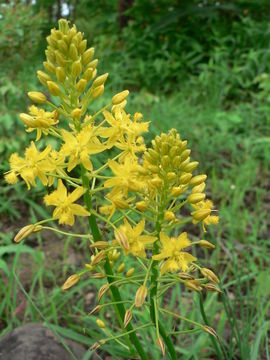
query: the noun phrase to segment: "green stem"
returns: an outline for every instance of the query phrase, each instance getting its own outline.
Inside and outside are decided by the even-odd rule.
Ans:
[[[199,297],[200,311],[203,319],[206,325],[209,326],[209,322],[206,315],[204,308],[203,302],[203,298],[201,293],[199,293]],[[224,359],[220,349],[214,336],[210,335],[211,340],[214,347],[217,355],[220,360]]]
[[[151,319],[155,325],[155,322],[156,317],[155,310],[155,300],[157,297],[157,286],[158,282],[157,281],[159,273],[158,266],[158,261],[154,260],[152,264],[151,286],[150,297],[150,313]],[[159,320],[158,322],[159,332],[163,339],[166,345],[172,360],[177,360],[177,356],[171,338],[167,334],[163,326]],[[157,240],[154,244],[153,249],[153,255],[157,254],[159,251],[158,241]],[[157,233],[159,234],[161,230],[161,226],[159,221],[157,221],[156,228]]]
[[[116,302],[115,307],[116,308],[120,318],[120,324],[123,328],[123,324],[125,315],[125,308],[122,302],[122,299],[119,291],[117,287],[113,285],[114,281],[115,281],[111,267],[108,258],[106,258],[104,269],[107,276],[108,284],[109,282],[113,301]],[[136,348],[137,352],[142,360],[146,360],[148,359],[141,344],[138,339],[136,334],[133,330],[133,326],[129,323],[126,328],[129,338],[131,342],[134,346]],[[91,195],[89,189],[89,180],[86,174],[85,168],[81,165],[81,174],[82,178],[83,186],[86,190],[84,194],[84,201],[87,208],[91,213],[92,208],[92,204]],[[94,241],[98,241],[102,238],[98,228],[94,214],[92,213],[88,218],[89,225],[93,236]]]

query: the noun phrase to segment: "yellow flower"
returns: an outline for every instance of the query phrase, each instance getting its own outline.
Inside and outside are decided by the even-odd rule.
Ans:
[[[37,108],[37,107],[33,105],[29,109],[29,111],[30,115],[24,113],[20,114],[20,117],[24,124],[28,127],[27,132],[31,132],[35,130],[37,131],[36,141],[38,141],[43,133],[43,134],[48,135],[49,131],[50,128],[58,123],[57,117],[57,113],[56,111],[50,112],[46,112],[45,110]]]
[[[123,248],[125,256],[130,253],[135,256],[142,257],[146,257],[145,251],[145,247],[155,242],[157,238],[153,236],[145,235],[140,235],[143,233],[145,226],[145,221],[143,218],[134,228],[129,224],[127,220],[124,221],[124,224],[119,227],[115,232],[115,236],[117,240]],[[122,246],[123,242],[118,240],[124,237],[125,243],[125,247]]]
[[[161,274],[167,272],[174,272],[180,269],[184,272],[188,270],[188,264],[191,262],[196,261],[196,258],[190,254],[186,252],[180,251],[190,245],[190,241],[187,237],[187,233],[183,232],[176,238],[172,237],[172,239],[163,233],[160,234],[160,239],[162,244],[162,248],[161,253],[153,256],[153,260],[161,260],[168,259],[161,265]]]
[[[145,122],[141,123],[138,122],[141,118],[138,113],[135,113],[132,121],[129,114],[126,114],[125,110],[118,105],[113,113],[113,114],[107,111],[104,111],[103,114],[107,123],[111,126],[109,127],[102,128],[101,137],[108,138],[107,143],[108,149],[115,145],[119,140],[120,144],[124,143],[126,142],[130,144],[131,142],[136,143],[136,137],[140,136],[143,133],[148,131],[149,124]],[[129,140],[125,142],[125,135],[129,135]],[[115,147],[122,149],[118,143]]]
[[[211,211],[213,207],[214,206],[212,201],[210,200],[205,200],[207,201],[202,201],[196,204],[192,204],[192,205],[195,210],[191,215],[193,215],[193,223],[195,224],[199,222],[201,220],[197,220],[196,217],[196,213],[199,211],[205,210],[205,213],[208,209],[209,211],[209,215],[207,215],[203,220],[202,218],[203,229],[205,233],[206,231],[205,225],[216,224],[218,224],[219,220],[219,218],[220,217],[211,215]]]
[[[112,203],[109,205],[105,205],[100,207],[99,209],[100,213],[107,215],[109,215],[108,219],[109,221],[117,209],[126,209],[129,207],[129,203],[135,199],[135,197],[124,199],[123,196],[122,192],[120,192],[113,190],[105,197]]]
[[[10,158],[10,166],[11,170],[5,177],[6,181],[10,183],[16,183],[19,175],[23,178],[27,185],[28,189],[30,189],[30,185],[36,186],[36,178],[37,176],[45,187],[48,183],[48,180],[46,174],[47,169],[49,168],[50,164],[48,156],[51,150],[51,146],[49,145],[41,152],[38,151],[33,141],[31,144],[25,151],[25,158],[20,157],[17,153],[12,154]]]
[[[127,196],[128,191],[138,191],[144,187],[144,183],[138,179],[138,172],[140,168],[137,162],[130,158],[131,157],[126,157],[123,164],[119,164],[118,162],[108,159],[108,164],[115,176],[105,181],[104,186],[105,188],[109,188],[113,187],[116,192],[123,191],[124,196]]]
[[[89,216],[90,214],[84,207],[78,204],[73,203],[83,195],[84,189],[81,187],[76,188],[72,193],[67,193],[67,190],[61,180],[58,180],[58,186],[56,190],[50,194],[45,196],[44,199],[46,206],[52,205],[56,207],[53,213],[53,217],[59,220],[59,224],[66,224],[72,226],[74,223],[74,215],[83,216]]]
[[[95,128],[91,126],[87,126],[81,131],[75,135],[65,130],[62,130],[63,139],[65,143],[61,149],[61,153],[62,153],[69,157],[68,166],[67,170],[70,171],[76,166],[81,162],[85,168],[90,171],[94,169],[91,161],[89,155],[99,153],[105,150],[106,148],[98,139],[95,135]]]

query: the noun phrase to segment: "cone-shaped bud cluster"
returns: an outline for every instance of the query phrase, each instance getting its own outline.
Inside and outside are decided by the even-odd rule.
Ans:
[[[187,141],[181,140],[180,136],[175,129],[171,129],[168,134],[162,133],[161,136],[156,136],[152,143],[152,148],[148,149],[144,156],[144,166],[152,176],[151,184],[157,188],[161,188],[163,184],[169,184],[171,189],[171,196],[178,196],[187,190],[192,178],[192,173],[198,165],[198,162],[190,162],[190,156],[191,150],[187,149]]]
[[[45,52],[46,54],[46,60],[43,64],[45,71],[38,71],[37,76],[41,83],[47,86],[50,93],[55,96],[60,96],[65,92],[62,88],[66,81],[70,84],[70,80],[75,81],[75,88],[80,96],[87,87],[87,83],[91,81],[96,77],[98,60],[93,58],[94,56],[94,48],[87,49],[87,41],[83,38],[83,34],[77,31],[75,24],[70,28],[67,20],[61,19],[59,22],[59,29],[52,29],[50,34],[47,38],[48,47]],[[105,74],[98,77],[93,83],[91,89],[88,94],[88,97],[96,98],[102,95],[104,91],[104,84],[109,74]],[[70,87],[70,91],[74,91],[74,88]]]

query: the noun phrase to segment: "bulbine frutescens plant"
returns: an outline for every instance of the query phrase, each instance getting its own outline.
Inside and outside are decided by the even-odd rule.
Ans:
[[[145,146],[143,135],[148,131],[149,123],[142,120],[142,114],[136,113],[132,116],[125,112],[128,90],[115,95],[109,103],[97,112],[88,113],[90,105],[102,95],[108,74],[97,76],[98,59],[94,59],[94,48],[88,48],[82,33],[78,32],[74,24],[70,29],[68,21],[61,19],[59,23],[59,29],[53,29],[47,39],[46,60],[43,64],[45,70],[37,72],[38,78],[55,100],[54,102],[39,92],[30,92],[29,97],[36,105],[30,106],[28,114],[19,114],[27,132],[36,132],[36,138],[25,151],[24,158],[15,153],[10,158],[10,170],[6,175],[7,182],[14,185],[21,177],[29,189],[36,185],[37,178],[49,190],[44,199],[45,204],[54,208],[52,217],[24,227],[15,237],[15,241],[19,242],[30,234],[47,229],[65,234],[65,231],[47,226],[47,222],[56,221],[60,224],[73,226],[76,216],[88,217],[91,234],[67,233],[75,237],[88,238],[90,242],[91,262],[80,272],[69,277],[62,287],[64,291],[78,282],[83,275],[100,279],[102,283],[98,293],[98,303],[91,313],[96,313],[104,307],[113,306],[119,323],[119,333],[115,334],[115,328],[109,330],[104,321],[97,319],[97,323],[104,333],[104,339],[95,342],[93,349],[110,341],[116,341],[143,359],[149,358],[142,346],[137,331],[146,327],[155,327],[157,344],[163,353],[167,352],[173,360],[177,358],[170,334],[178,332],[165,328],[162,322],[166,314],[190,323],[196,329],[201,329],[215,336],[214,330],[208,326],[199,324],[161,306],[162,299],[170,287],[181,285],[193,291],[219,291],[217,276],[209,269],[200,266],[195,256],[190,253],[196,245],[209,249],[215,248],[208,240],[191,241],[187,233],[181,230],[188,223],[199,224],[205,233],[207,225],[218,223],[218,217],[212,214],[213,205],[204,192],[206,175],[192,175],[199,163],[190,159],[190,150],[175,129],[154,138],[150,147]],[[140,308],[149,315],[149,322],[133,326],[134,308]],[[93,165],[93,156],[109,149],[113,156],[98,168]],[[55,149],[50,145],[40,150],[39,140],[50,136],[58,140]],[[123,287],[131,285],[135,291],[121,291]],[[133,258],[134,267],[129,267],[128,256]],[[112,298],[104,303],[105,294]]]

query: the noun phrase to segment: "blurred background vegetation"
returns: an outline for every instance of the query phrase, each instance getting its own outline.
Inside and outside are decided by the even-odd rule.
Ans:
[[[65,16],[85,33],[89,46],[94,46],[100,62],[99,72],[108,71],[110,75],[105,92],[105,102],[115,93],[127,88],[131,90],[128,111],[140,111],[151,124],[151,135],[176,127],[183,138],[188,139],[193,152],[193,159],[200,161],[200,170],[208,174],[208,192],[219,210],[220,222],[218,229],[207,234],[208,239],[216,244],[216,250],[211,254],[205,253],[205,261],[220,275],[225,296],[213,294],[206,297],[205,302],[210,325],[217,329],[226,359],[269,359],[270,303],[270,264],[269,260],[270,206],[270,8],[270,0],[231,0],[226,1],[198,0],[71,0],[67,1],[37,0],[33,1],[0,1],[0,167],[2,173],[8,170],[8,156],[15,151],[22,152],[29,140],[18,117],[19,112],[26,112],[29,102],[26,95],[28,90],[42,89],[36,78],[36,72],[44,61],[45,39],[60,17]],[[0,330],[2,335],[25,321],[45,321],[53,325],[60,334],[74,339],[86,345],[98,336],[93,319],[85,314],[91,309],[95,282],[87,280],[65,295],[61,294],[58,285],[84,261],[86,242],[75,243],[71,238],[52,239],[51,235],[35,238],[19,247],[12,244],[13,236],[23,224],[48,215],[42,204],[42,187],[37,186],[30,194],[23,183],[9,187],[1,177],[0,200]],[[217,358],[207,333],[181,336],[174,342],[183,359]],[[175,289],[166,301],[172,309],[181,309],[182,314],[200,321],[197,296]],[[114,360],[126,356],[116,346],[108,346],[106,350]],[[150,341],[146,342],[155,359],[160,359],[160,354],[154,352]],[[88,350],[84,360],[92,356]]]

